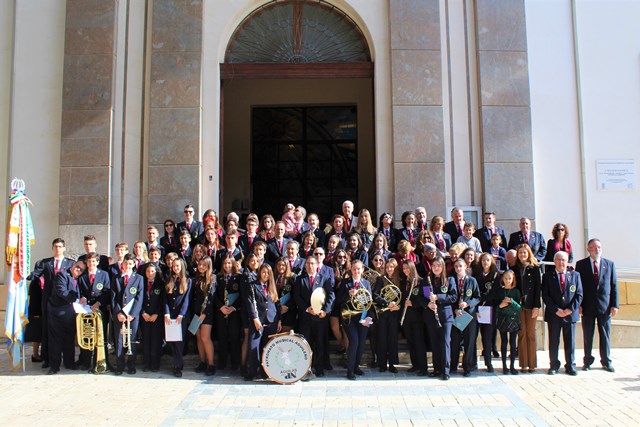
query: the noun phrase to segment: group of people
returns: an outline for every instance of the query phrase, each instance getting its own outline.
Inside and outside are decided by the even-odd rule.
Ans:
[[[165,221],[162,237],[154,225],[147,228],[147,241],[136,241],[130,254],[127,242],[116,243],[114,258],[98,254],[95,236],[84,236],[85,254],[75,260],[64,257],[66,243],[59,237],[52,242],[53,256],[39,261],[31,275],[30,300],[31,335],[34,342],[33,362],[41,361],[51,375],[58,372],[62,364],[68,369],[87,369],[96,363],[96,352],[83,350],[75,361],[76,313],[79,307],[102,315],[105,354],[112,343],[116,362],[105,361],[115,375],[136,373],[137,339],[141,340],[143,371],[158,371],[164,349],[171,348],[173,375],[182,376],[185,345],[194,335],[199,359],[195,370],[211,377],[219,369],[238,370],[247,381],[265,375],[260,365],[262,349],[272,334],[294,330],[304,336],[313,351],[311,376],[322,377],[330,369],[329,334],[336,339],[340,352],[346,355],[347,379],[354,380],[364,373],[360,364],[369,338],[372,359],[371,368],[397,373],[399,331],[404,332],[410,351],[410,372],[446,380],[461,367],[465,378],[478,368],[476,342],[480,334],[485,368],[493,373],[492,357],[497,356],[496,335],[500,335],[503,373],[517,375],[516,358],[521,372],[533,372],[537,369],[535,323],[544,302],[544,318],[549,328],[550,375],[559,372],[558,343],[563,334],[566,374],[575,375],[575,325],[582,315],[584,338],[584,371],[593,365],[592,344],[596,322],[600,339],[600,364],[613,373],[609,342],[611,318],[618,310],[615,264],[601,257],[602,246],[598,238],[588,241],[589,256],[570,268],[573,255],[567,226],[558,222],[552,229],[553,238],[546,242],[541,234],[532,230],[529,218],[520,219],[520,230],[510,234],[508,241],[493,212],[485,213],[483,228],[466,221],[462,209],[454,208],[448,223],[440,215],[428,219],[425,207],[402,213],[402,228],[395,228],[393,214],[383,212],[376,227],[367,208],[355,215],[353,202],[345,201],[340,212],[322,229],[317,214],[307,214],[303,207],[287,204],[279,221],[270,215],[249,214],[242,225],[237,214],[229,213],[223,223],[211,208],[197,221],[193,205],[184,206],[184,222]],[[370,300],[366,309],[356,303],[365,293]],[[320,306],[312,297],[316,289],[323,289]],[[433,369],[428,371],[427,353],[432,352]]]

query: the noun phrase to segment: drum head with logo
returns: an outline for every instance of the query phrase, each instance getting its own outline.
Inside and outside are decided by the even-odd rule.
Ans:
[[[309,345],[303,336],[295,334],[281,334],[275,336],[268,341],[264,348],[262,358],[262,365],[267,375],[274,381],[281,384],[292,384],[304,378],[310,370],[312,358],[312,352]]]

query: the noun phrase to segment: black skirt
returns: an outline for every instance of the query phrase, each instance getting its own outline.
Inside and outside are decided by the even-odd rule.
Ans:
[[[499,331],[504,332],[517,333],[521,328],[520,319],[519,317],[513,318],[504,316],[506,317],[498,317],[497,323],[497,327]]]

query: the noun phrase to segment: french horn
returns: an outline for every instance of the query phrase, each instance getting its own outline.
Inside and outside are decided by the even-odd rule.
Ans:
[[[354,315],[361,314],[366,310],[370,309],[373,303],[373,299],[371,293],[366,289],[361,287],[352,295],[350,299],[345,305],[342,311],[342,317],[346,319]]]

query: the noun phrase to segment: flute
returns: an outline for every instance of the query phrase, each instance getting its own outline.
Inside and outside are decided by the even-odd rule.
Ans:
[[[409,300],[412,294],[412,292],[416,285],[417,280],[414,278],[412,279],[412,284],[408,293],[407,298]],[[401,317],[400,324],[402,327],[405,318],[408,306],[407,306],[405,302],[405,305],[403,309],[403,312]]]

